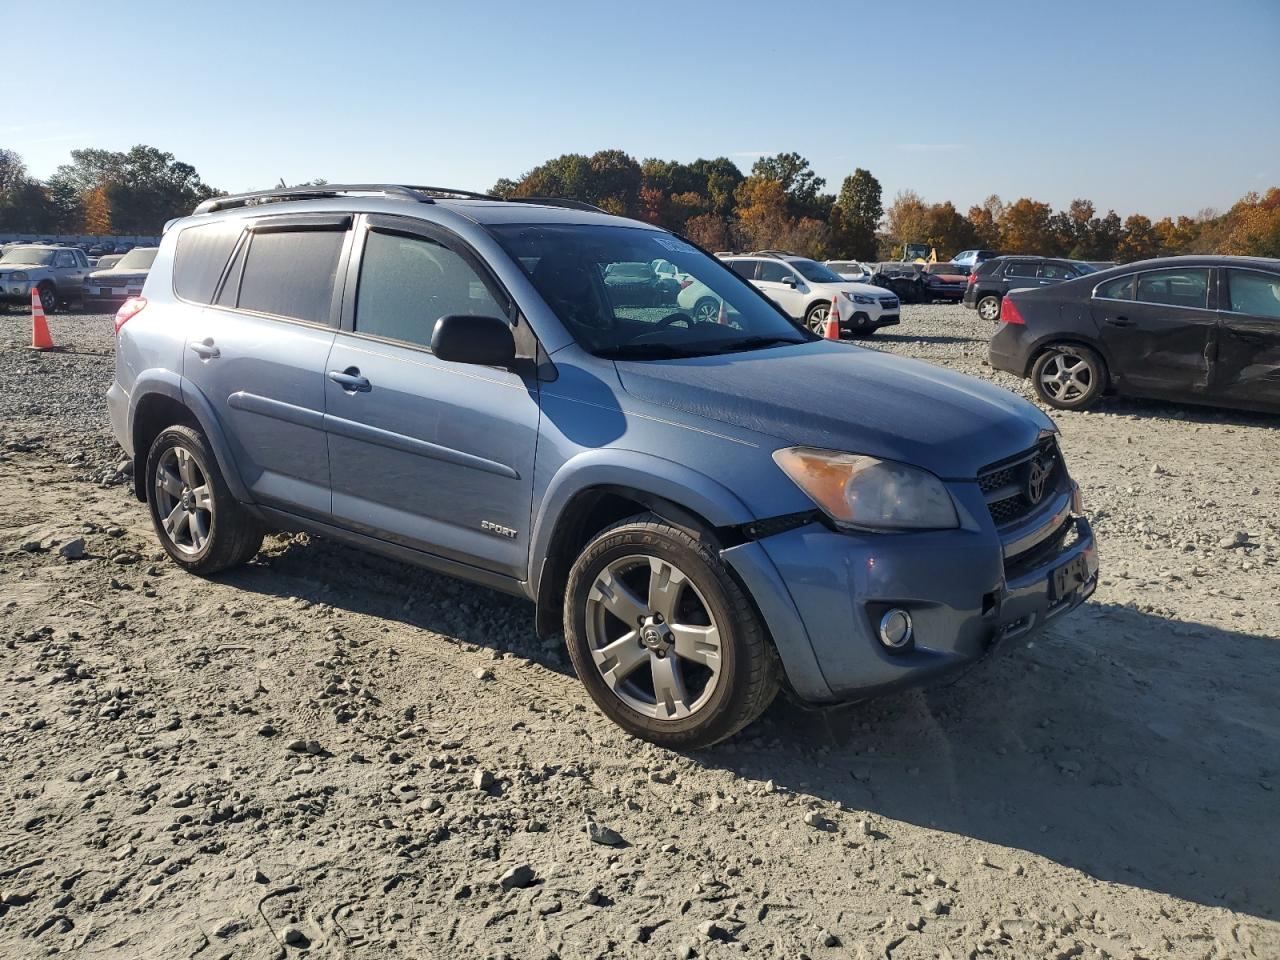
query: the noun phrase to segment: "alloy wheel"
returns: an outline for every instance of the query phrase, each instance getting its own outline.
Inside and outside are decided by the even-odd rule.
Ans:
[[[1046,362],[1040,372],[1040,383],[1047,394],[1057,401],[1064,403],[1072,403],[1078,401],[1088,393],[1094,382],[1094,372],[1085,359],[1069,352],[1059,352]]]
[[[611,561],[597,576],[587,597],[586,635],[592,659],[606,685],[621,702],[642,715],[659,720],[681,720],[697,712],[710,699],[721,679],[722,654],[720,630],[705,599],[685,573],[667,561],[653,556],[636,554]]]
[[[979,302],[978,309],[979,315],[984,320],[993,322],[1000,318],[1000,305],[998,300],[994,297],[988,297]]]
[[[205,474],[195,457],[184,447],[174,445],[162,454],[157,465],[154,483],[157,509],[165,535],[177,550],[188,555],[199,554],[207,545],[214,520],[214,506],[212,492]]]
[[[824,304],[813,308],[808,315],[809,325],[809,329],[816,334],[821,335],[825,334],[825,327],[829,314],[830,310],[829,306]]]
[[[693,321],[701,323],[715,322],[719,315],[719,306],[718,301],[708,297],[698,301],[695,305],[692,313]]]

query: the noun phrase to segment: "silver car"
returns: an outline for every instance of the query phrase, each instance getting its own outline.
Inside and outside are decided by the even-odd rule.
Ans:
[[[82,300],[84,283],[90,268],[86,254],[78,248],[33,244],[13,246],[0,259],[0,303],[20,303],[29,302],[32,288],[38,289],[43,307],[47,313],[55,312],[62,305],[74,300]]]

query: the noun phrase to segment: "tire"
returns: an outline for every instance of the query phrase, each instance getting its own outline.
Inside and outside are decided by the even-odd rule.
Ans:
[[[749,598],[728,572],[709,543],[650,514],[640,514],[607,527],[586,546],[570,570],[564,612],[566,643],[578,676],[601,711],[631,735],[674,750],[704,747],[728,738],[755,720],[774,699],[780,684],[780,668],[774,648]]]
[[[39,293],[42,306],[46,315],[51,315],[58,312],[58,299],[56,289],[50,281],[42,281],[37,286]]]
[[[1075,344],[1054,344],[1038,356],[1032,368],[1032,383],[1038,397],[1049,406],[1064,410],[1084,410],[1096,403],[1106,389],[1108,378],[1105,362],[1095,350]]]
[[[999,320],[1001,309],[1001,297],[996,294],[984,294],[977,299],[976,307],[979,317],[989,322],[995,322]]]
[[[694,322],[715,322],[719,315],[720,301],[714,297],[706,296],[699,299],[694,305],[691,315]]]
[[[819,336],[825,336],[825,325],[830,312],[830,303],[823,301],[811,305],[805,315],[805,324],[808,329]]]
[[[158,538],[171,559],[192,574],[206,575],[240,565],[255,555],[261,546],[264,532],[260,525],[231,494],[203,434],[191,426],[177,425],[163,430],[152,444],[146,460],[147,503]]]

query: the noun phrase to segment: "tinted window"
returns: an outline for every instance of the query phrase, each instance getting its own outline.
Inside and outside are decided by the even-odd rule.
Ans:
[[[786,266],[779,262],[775,261],[761,261],[757,280],[768,282],[782,282],[784,278],[789,278],[794,277],[792,273]]]
[[[1226,272],[1227,280],[1229,310],[1236,312],[1256,316],[1280,319],[1280,275],[1269,274],[1231,269]]]
[[[1127,275],[1107,281],[1099,285],[1095,292],[1094,297],[1119,300],[1133,300],[1133,275]]]
[[[323,324],[329,323],[335,273],[344,235],[340,230],[257,232],[252,237],[242,272],[238,306],[243,309]]]
[[[1063,265],[1053,264],[1041,264],[1039,270],[1039,278],[1061,280],[1070,279],[1077,275],[1075,271],[1071,268]]]
[[[1006,270],[1006,276],[1013,277],[1025,277],[1029,278],[1036,277],[1039,265],[1035,262],[1031,261],[1012,262]]]
[[[807,280],[817,283],[839,283],[844,279],[827,267],[815,261],[807,259],[798,259],[790,261],[791,267],[797,271]]]
[[[1207,295],[1209,275],[1208,269],[1181,269],[1138,274],[1136,299],[1143,302],[1195,308],[1207,307]]]
[[[356,306],[355,328],[358,332],[428,347],[436,321],[443,316],[458,315],[505,317],[506,313],[468,261],[447,247],[426,238],[370,232],[361,264]]]
[[[727,266],[740,276],[749,280],[754,278],[756,269],[756,261],[747,260],[729,261]]]
[[[176,294],[186,300],[206,304],[211,302],[219,280],[241,232],[241,224],[232,220],[190,227],[183,230],[178,238],[175,253],[173,284]]]

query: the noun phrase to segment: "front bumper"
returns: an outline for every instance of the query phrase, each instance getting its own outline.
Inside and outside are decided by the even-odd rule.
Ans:
[[[840,532],[816,523],[758,541],[799,617],[822,682],[808,676],[793,684],[802,698],[818,703],[854,700],[919,683],[984,657],[1003,640],[1031,635],[1090,596],[1096,587],[1098,563],[1093,533],[1086,518],[1056,507],[1019,528],[1016,535],[998,533],[975,484],[956,484],[953,492],[969,516],[959,530],[881,535]],[[891,608],[906,609],[911,615],[915,634],[906,648],[892,651],[880,642],[876,628],[880,614]],[[797,646],[793,636],[779,637],[778,630],[795,630],[791,623],[775,624],[761,605],[791,678],[793,656],[782,651]],[[1064,586],[1055,570],[1080,572]],[[1036,542],[1035,524],[1055,533]],[[1016,547],[1019,552],[1006,558],[1006,551]]]
[[[29,282],[5,280],[0,285],[0,302],[9,303],[15,303],[30,302],[33,283]]]

